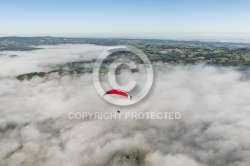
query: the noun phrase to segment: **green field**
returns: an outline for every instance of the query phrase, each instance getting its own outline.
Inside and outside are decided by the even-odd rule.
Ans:
[[[246,60],[250,61],[250,54],[246,54],[248,55],[243,55],[243,58]]]

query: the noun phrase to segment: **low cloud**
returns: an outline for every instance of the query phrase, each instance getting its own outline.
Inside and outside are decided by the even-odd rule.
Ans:
[[[35,77],[30,80],[19,81],[13,78],[2,78],[0,84],[0,165],[40,165],[47,166],[52,165],[97,166],[110,165],[114,166],[127,165],[164,166],[168,165],[183,166],[189,165],[196,166],[247,166],[250,162],[250,144],[249,140],[250,134],[250,106],[249,102],[250,96],[250,80],[242,72],[227,68],[219,68],[201,65],[189,66],[168,66],[164,64],[155,64],[155,70],[156,74],[153,88],[147,97],[135,105],[127,107],[119,107],[122,113],[132,111],[150,112],[157,111],[181,112],[182,116],[181,120],[130,120],[126,119],[100,120],[83,119],[79,120],[71,120],[67,117],[69,112],[116,112],[117,108],[103,100],[97,93],[92,83],[92,74],[85,74],[79,77],[69,76],[60,76],[55,73],[43,78]],[[0,66],[1,70],[10,71]]]
[[[98,57],[98,55],[109,47],[103,46],[99,46],[87,44],[82,45],[78,44],[74,45],[66,44],[65,45],[47,46],[39,46],[41,49],[30,51],[3,51],[0,56],[0,64],[1,68],[0,73],[0,78],[3,77],[14,76],[22,74],[37,71],[35,72],[45,71],[50,71],[49,65],[53,65],[62,64],[68,62],[82,61],[86,61],[94,59]]]

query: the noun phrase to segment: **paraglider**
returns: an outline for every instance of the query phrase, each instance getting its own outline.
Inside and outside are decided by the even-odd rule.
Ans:
[[[132,98],[132,97],[128,92],[121,90],[116,89],[112,89],[108,91],[104,94],[103,98],[105,95],[117,95],[127,98],[131,100]]]
[[[121,90],[116,89],[112,89],[108,91],[102,96],[105,97],[105,95],[118,95],[122,97],[124,97],[131,100],[132,98],[132,97],[128,92]],[[120,113],[120,110],[117,110],[117,113]]]

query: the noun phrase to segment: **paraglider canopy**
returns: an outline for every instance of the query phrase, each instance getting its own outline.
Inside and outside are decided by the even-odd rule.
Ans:
[[[132,97],[129,93],[122,90],[114,89],[112,89],[108,91],[104,94],[103,98],[105,95],[118,95],[124,97],[125,97],[131,100],[132,98]]]

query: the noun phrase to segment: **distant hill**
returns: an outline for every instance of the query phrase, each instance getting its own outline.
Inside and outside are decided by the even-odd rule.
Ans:
[[[183,45],[199,47],[227,47],[231,46],[240,47],[250,47],[250,44],[234,43],[212,42],[190,41],[180,41],[168,40],[146,39],[124,39],[102,38],[79,38],[57,37],[52,37],[48,36],[42,37],[17,37],[13,36],[11,37],[1,37],[0,40],[0,51],[7,50],[30,50],[39,49],[38,45],[48,45],[71,44],[89,44],[104,45],[108,46],[117,45],[131,45],[139,47],[143,47],[149,45],[149,46],[156,45],[163,45],[178,46]]]

